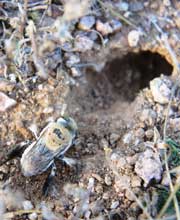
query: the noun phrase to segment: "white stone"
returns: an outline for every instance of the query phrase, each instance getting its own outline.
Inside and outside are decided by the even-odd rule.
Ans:
[[[86,36],[78,36],[75,38],[74,47],[75,45],[75,50],[79,52],[84,52],[92,49],[94,44],[94,43],[91,39]]]
[[[163,4],[168,7],[171,6],[171,1],[169,0],[163,0]]]
[[[95,17],[90,15],[88,16],[82,17],[80,20],[79,25],[78,23],[78,28],[82,30],[90,30],[95,23]]]
[[[166,77],[161,77],[153,79],[150,83],[150,88],[155,102],[157,102],[161,104],[167,104],[170,100],[171,94],[172,82]]]
[[[119,201],[113,201],[110,208],[112,209],[116,209],[119,205]]]
[[[107,35],[113,32],[113,30],[109,23],[108,22],[104,23],[99,20],[96,22],[96,30],[98,31],[103,35]]]
[[[123,138],[123,143],[125,144],[129,144],[133,141],[134,137],[134,135],[132,131],[131,131],[127,133],[126,133]]]
[[[34,213],[29,214],[28,216],[30,220],[36,220],[38,217],[37,213],[34,212]]]
[[[121,192],[126,189],[129,188],[130,188],[130,183],[131,179],[130,176],[124,175],[119,174],[118,178],[115,180],[115,184],[114,185],[116,192]]]
[[[33,209],[33,206],[31,202],[32,201],[26,200],[25,201],[24,200],[22,204],[24,209],[25,210],[29,210]]]
[[[148,148],[145,152],[141,153],[135,165],[135,171],[139,177],[143,179],[144,181],[144,185],[147,186],[152,179],[155,179],[157,181],[159,181],[161,179],[162,171],[163,171],[162,166],[158,152],[153,152],[153,150],[149,149]]]
[[[136,47],[137,46],[140,39],[140,35],[141,35],[139,31],[135,30],[133,30],[129,32],[128,35],[128,42],[130,47]]]
[[[16,101],[15,100],[10,98],[5,94],[2,92],[0,92],[0,112],[4,112],[10,108],[16,105]]]
[[[124,2],[121,1],[115,4],[115,5],[119,11],[127,11],[129,7],[129,4],[128,3],[124,1]]]

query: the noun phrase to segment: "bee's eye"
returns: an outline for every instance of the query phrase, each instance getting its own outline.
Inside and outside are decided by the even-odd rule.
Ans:
[[[53,134],[54,132],[60,140],[62,138],[62,134],[60,130],[61,129],[56,128],[53,130]]]

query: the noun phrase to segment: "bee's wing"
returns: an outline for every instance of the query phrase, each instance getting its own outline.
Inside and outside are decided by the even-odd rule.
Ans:
[[[56,124],[58,123],[50,123],[49,125],[44,128],[39,137],[37,141],[28,147],[24,152],[22,156],[21,161],[22,170],[25,176],[30,176],[42,173],[43,172],[49,168],[54,161],[54,158],[63,155],[68,149],[71,145],[72,143],[73,137],[67,128],[66,128],[62,126]]]
[[[28,147],[24,152],[22,156],[21,161],[22,170],[25,176],[30,176],[42,173],[50,167],[54,160],[54,153],[46,147],[46,146],[43,139],[41,137],[39,140]]]

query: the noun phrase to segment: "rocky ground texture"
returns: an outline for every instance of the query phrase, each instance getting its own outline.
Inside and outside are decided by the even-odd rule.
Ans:
[[[19,144],[29,144],[35,140],[35,134],[39,135],[41,130],[50,122],[56,120],[64,110],[77,122],[78,130],[75,146],[68,151],[67,155],[77,160],[77,167],[69,167],[57,161],[57,174],[48,196],[42,196],[42,186],[50,170],[38,176],[24,177],[21,171],[19,158],[14,159],[0,166],[0,219],[20,219],[75,220],[82,219],[105,220],[166,219],[178,219],[178,205],[180,201],[179,180],[180,150],[179,146],[180,118],[179,62],[180,58],[180,1],[172,0],[155,1],[117,0],[67,0],[1,0],[0,5],[0,146],[0,158],[2,162],[10,149]],[[174,190],[174,195],[169,204],[163,211],[164,205]]]

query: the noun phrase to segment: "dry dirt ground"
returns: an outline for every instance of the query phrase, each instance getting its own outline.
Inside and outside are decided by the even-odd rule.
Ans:
[[[70,167],[56,160],[57,172],[53,184],[47,197],[42,196],[42,186],[50,170],[38,176],[26,177],[21,173],[20,160],[16,158],[0,167],[1,195],[11,193],[21,192],[23,196],[6,201],[0,198],[5,207],[2,216],[13,211],[23,210],[23,200],[29,200],[35,209],[40,211],[33,215],[28,212],[14,214],[10,219],[80,219],[102,219],[119,220],[150,219],[137,203],[131,193],[132,191],[146,207],[150,216],[155,219],[159,211],[158,204],[158,186],[167,187],[162,181],[165,170],[164,165],[160,168],[161,174],[160,179],[152,171],[152,178],[144,178],[137,170],[137,162],[142,154],[147,151],[146,142],[153,143],[154,137],[154,126],[159,132],[161,141],[168,103],[156,103],[149,87],[150,81],[163,74],[162,79],[170,80],[173,85],[176,81],[176,67],[171,52],[162,38],[167,35],[170,46],[178,61],[180,53],[179,36],[180,20],[179,16],[180,2],[174,1],[92,1],[85,6],[81,1],[50,1],[40,1],[36,0],[22,1],[0,1],[0,23],[1,45],[0,71],[1,77],[0,90],[9,97],[17,102],[16,104],[0,111],[0,157],[2,161],[8,151],[18,144],[26,141],[33,142],[35,138],[33,131],[38,134],[50,121],[55,120],[60,116],[63,106],[67,105],[66,111],[78,124],[78,133],[75,145],[66,154],[77,161],[76,167]],[[95,20],[93,26],[86,30],[78,25],[84,15],[92,15]],[[175,95],[171,112],[172,119],[178,118],[180,97],[178,88]],[[172,124],[168,126],[167,135],[178,142],[178,129],[174,128],[175,124],[172,120]],[[71,14],[68,10],[78,5],[85,8],[80,15],[75,13],[75,18],[68,18]],[[98,27],[96,21],[100,20],[104,24],[110,24],[114,18],[118,27],[108,32],[108,26]],[[59,27],[65,25],[64,35]],[[131,39],[129,35],[131,31],[136,31]],[[50,209],[44,211],[42,203]],[[152,157],[158,163],[153,150]],[[130,44],[133,39],[136,45]]]

